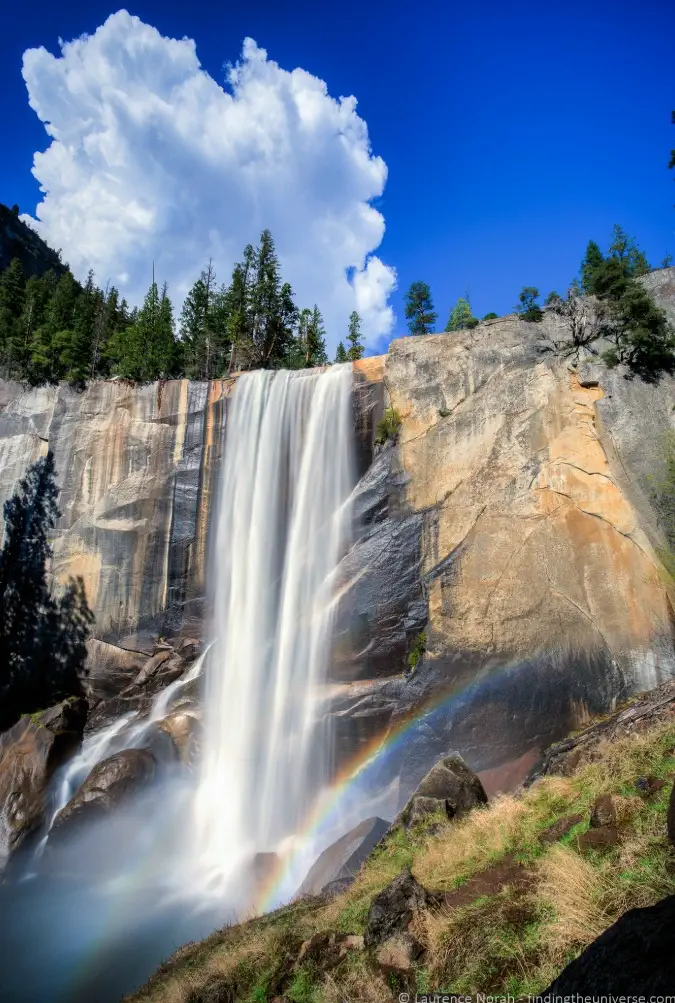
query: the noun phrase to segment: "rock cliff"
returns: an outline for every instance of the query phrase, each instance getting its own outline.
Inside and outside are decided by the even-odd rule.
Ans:
[[[332,708],[343,758],[384,733],[409,735],[390,763],[402,780],[401,799],[448,748],[460,749],[472,767],[485,770],[521,758],[525,773],[545,745],[631,691],[649,689],[674,674],[673,605],[658,553],[663,544],[651,481],[661,462],[663,432],[674,426],[675,380],[669,376],[652,385],[605,368],[591,350],[576,352],[562,319],[548,312],[540,325],[509,316],[481,324],[476,330],[393,341],[388,354],[354,364],[360,480],[355,493],[359,536],[341,568],[347,587],[338,620]],[[167,382],[137,388],[119,381],[94,383],[81,394],[63,386],[26,391],[16,384],[0,384],[0,502],[10,495],[25,466],[49,447],[55,452],[63,512],[54,544],[54,575],[82,574],[98,622],[92,648],[93,686],[115,676],[128,681],[152,652],[158,635],[198,634],[204,615],[208,528],[216,503],[217,472],[223,447],[227,398],[236,391],[236,380],[207,383]],[[385,403],[396,408],[402,419],[398,443],[375,447],[373,429]],[[656,300],[675,314],[675,268],[646,277]],[[404,675],[409,652],[424,631],[426,652],[414,672]]]

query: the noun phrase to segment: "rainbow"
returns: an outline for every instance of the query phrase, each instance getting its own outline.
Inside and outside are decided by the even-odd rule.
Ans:
[[[382,770],[388,758],[399,751],[412,731],[423,721],[432,722],[463,697],[470,695],[474,697],[498,676],[507,675],[524,667],[517,661],[498,663],[478,679],[446,687],[383,729],[360,747],[335,775],[328,794],[318,800],[308,814],[299,834],[299,842],[303,844],[321,832],[336,817],[346,796],[355,784],[367,778],[369,774],[376,775]],[[260,889],[256,904],[256,912],[263,913],[282,904],[280,893],[286,884],[298,854],[291,853],[280,860]]]

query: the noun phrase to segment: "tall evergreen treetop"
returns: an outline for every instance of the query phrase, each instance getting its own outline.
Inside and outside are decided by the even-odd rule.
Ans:
[[[411,335],[425,335],[432,332],[437,319],[437,315],[433,308],[433,303],[429,286],[426,282],[417,281],[412,283],[405,297],[405,314]]]
[[[361,341],[361,320],[359,315],[355,310],[350,314],[349,321],[349,325],[347,337],[350,346],[346,353],[348,361],[357,361],[363,357],[365,349]]]
[[[468,292],[464,297],[460,297],[451,311],[445,329],[446,332],[453,332],[467,329],[473,326],[472,321],[474,320],[471,307]]]

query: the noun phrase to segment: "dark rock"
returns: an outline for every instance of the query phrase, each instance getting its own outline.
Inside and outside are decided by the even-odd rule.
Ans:
[[[363,821],[323,851],[317,859],[304,880],[297,895],[314,895],[327,890],[327,886],[339,881],[342,890],[354,877],[365,859],[389,829],[389,823],[376,817]]]
[[[195,638],[183,638],[176,646],[175,650],[187,663],[195,660],[199,654],[200,640]]]
[[[432,807],[429,802],[436,802],[432,810],[442,807],[449,818],[459,817],[476,807],[487,805],[488,799],[481,782],[477,775],[470,769],[458,753],[454,753],[438,761],[420,783],[412,797],[398,816],[396,822],[406,826],[410,824],[416,801],[418,812]]]
[[[364,938],[357,935],[344,934],[331,931],[324,931],[315,934],[302,944],[296,960],[296,967],[306,963],[311,963],[313,967],[323,971],[327,971],[337,966],[350,950],[363,950],[364,944]]]
[[[437,897],[428,892],[412,875],[409,869],[403,871],[372,900],[367,918],[364,936],[364,943],[367,948],[375,948],[382,944],[395,934],[408,932],[409,925],[417,914],[438,904]]]
[[[70,698],[45,711],[21,718],[14,726],[0,736],[0,870],[6,865],[10,857],[26,842],[39,831],[45,816],[45,797],[50,779],[57,768],[80,748],[88,703],[81,698]]]
[[[675,846],[675,784],[672,785],[667,815],[667,827],[668,837],[671,844]]]
[[[638,791],[644,796],[648,797],[662,789],[665,785],[665,781],[650,775],[638,778],[635,785]]]
[[[578,848],[580,852],[585,853],[592,851],[602,851],[615,845],[618,841],[618,831],[615,826],[608,825],[595,828],[591,828],[577,838]]]
[[[584,820],[584,814],[574,814],[559,819],[543,832],[539,837],[539,841],[541,845],[551,845],[558,841],[569,832],[576,825]]]
[[[590,824],[592,828],[611,827],[615,826],[617,818],[616,810],[612,796],[609,794],[602,794],[597,797],[592,807],[591,811]]]
[[[154,778],[157,764],[155,757],[150,751],[142,749],[130,749],[119,752],[96,765],[63,810],[57,815],[50,833],[48,845],[60,842],[82,826],[104,817],[143,788]]]
[[[578,958],[571,962],[555,980],[541,995],[542,999],[581,993],[589,995],[632,994],[642,997],[672,993],[675,982],[675,953],[673,949],[673,931],[675,927],[675,896],[670,896],[651,907],[631,910],[625,914],[589,946]]]
[[[452,818],[454,813],[450,802],[446,799],[440,799],[416,795],[410,801],[408,813],[407,824],[411,826],[431,815],[441,812],[448,818]]]

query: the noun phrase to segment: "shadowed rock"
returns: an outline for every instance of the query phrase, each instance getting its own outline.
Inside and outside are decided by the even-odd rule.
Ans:
[[[344,888],[353,878],[368,855],[389,829],[389,823],[374,816],[360,823],[321,853],[307,875],[298,891],[298,895],[315,895],[326,889],[329,884],[340,881],[340,889]]]
[[[673,949],[673,931],[675,927],[675,896],[670,896],[651,907],[631,910],[624,915],[598,938],[576,959],[570,963],[541,996],[545,999],[551,994],[562,996],[578,993],[591,995],[626,994],[634,993],[641,997],[671,993],[675,984],[675,953]]]
[[[0,736],[0,870],[28,838],[40,829],[45,817],[45,796],[49,781],[56,769],[80,748],[88,704],[80,697],[61,702],[45,711],[21,718],[14,726]]]
[[[460,817],[472,809],[487,804],[488,800],[479,777],[470,769],[458,753],[454,753],[438,761],[421,782],[413,795],[399,815],[395,824],[409,825],[415,820],[435,811],[442,811],[449,818]]]
[[[364,935],[364,943],[367,948],[376,948],[396,934],[406,933],[414,917],[424,910],[438,904],[438,899],[424,888],[412,875],[409,869],[403,871],[372,900],[368,914]]]

